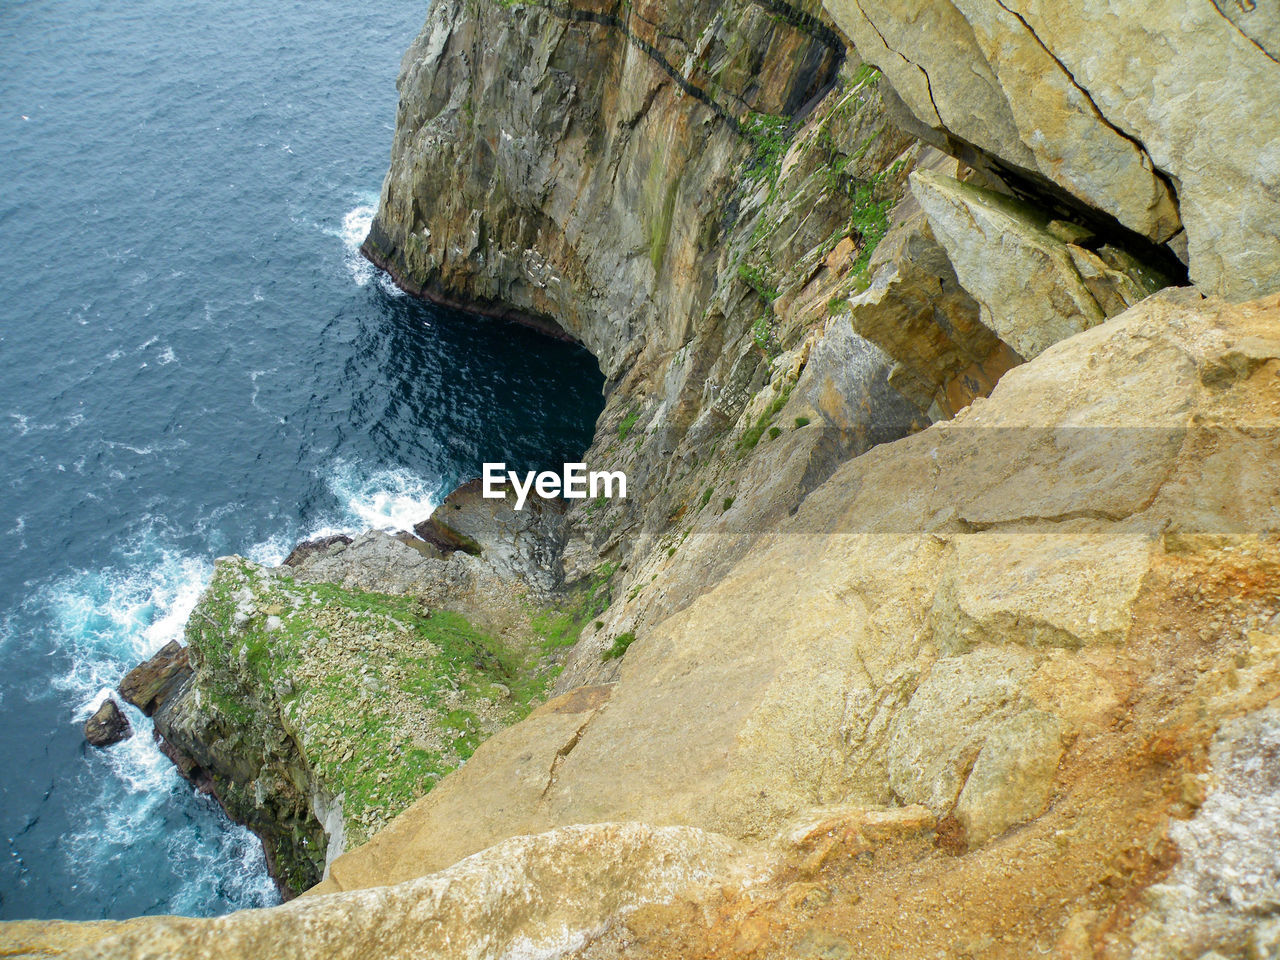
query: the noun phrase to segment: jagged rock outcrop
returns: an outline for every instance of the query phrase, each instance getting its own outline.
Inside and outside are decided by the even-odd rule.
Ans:
[[[191,675],[188,651],[184,646],[176,641],[170,641],[146,661],[131,670],[122,680],[119,686],[119,693],[125,701],[139,708],[146,716],[153,716],[177,692],[187,684]]]
[[[1125,685],[1117,674],[1157,571],[1177,550],[1169,536],[1273,531],[1270,503],[1277,490],[1274,391],[1280,363],[1280,315],[1275,302],[1235,311],[1186,291],[1153,298],[1122,316],[1066,341],[1006,375],[990,399],[914,437],[879,447],[836,470],[774,534],[763,536],[721,581],[682,609],[663,614],[660,598],[647,602],[652,619],[626,652],[618,685],[590,714],[545,727],[545,742],[532,724],[507,730],[482,747],[464,774],[444,784],[352,861],[385,844],[414,865],[443,866],[467,850],[441,838],[448,825],[466,818],[475,850],[505,835],[606,818],[690,824],[744,838],[765,836],[789,813],[811,802],[924,803],[940,817],[953,813],[981,839],[1040,809],[1064,743],[1091,725],[1105,725]],[[663,567],[661,589],[679,591],[721,547],[721,536],[692,535]],[[481,777],[499,815],[491,820],[465,815]],[[1255,358],[1223,387],[1213,373],[1244,350]],[[581,643],[578,656],[599,660],[608,637]],[[708,688],[732,710],[703,711]],[[544,773],[517,772],[517,757]],[[768,454],[784,462],[788,449],[780,444]],[[1021,801],[1001,792],[1025,784]],[[629,605],[647,606],[642,592]]]
[[[912,189],[963,288],[980,303],[982,324],[1025,360],[1035,356],[1053,344],[1121,312],[1171,282],[1172,278],[1140,265],[1113,247],[1103,246],[1100,252],[1112,259],[1112,266],[1084,245],[1084,230],[1051,218],[1044,212],[1008,196],[919,170],[912,177]],[[1065,242],[1058,230],[1077,242]]]
[[[1063,4],[1047,0],[826,0],[825,6],[863,58],[883,69],[923,136],[1026,189],[1091,208],[1158,243],[1184,242],[1192,279],[1205,292],[1243,300],[1280,289],[1280,167],[1274,158],[1280,123],[1270,98],[1259,93],[1280,84],[1280,25],[1268,4],[1213,2],[1118,3],[1108,0]]]
[[[294,577],[294,567],[264,568],[240,558],[222,558],[187,627],[187,646],[194,672],[191,682],[156,714],[156,732],[182,772],[262,837],[272,871],[286,894],[295,894],[319,882],[327,865],[347,846],[359,844],[471,754],[478,742],[526,712],[525,704],[540,693],[539,666],[516,642],[502,642],[479,631],[457,613],[429,609],[419,596],[396,596]],[[327,557],[316,553],[301,569],[320,565]]]
[[[632,492],[627,500],[570,509],[564,567],[570,582],[590,574],[600,563],[648,553],[679,511],[690,509],[710,484],[708,453],[758,439],[780,415],[764,411],[796,381],[815,327],[832,316],[831,306],[867,281],[867,264],[920,151],[883,118],[877,72],[852,60],[815,5],[735,3],[728,7],[685,0],[646,7],[434,4],[423,34],[405,56],[393,160],[365,251],[410,292],[554,322],[593,350],[608,378],[607,402],[588,461],[594,469],[625,469]],[[832,405],[806,436],[815,479],[840,459],[925,424],[933,390],[902,398],[887,380],[895,356],[857,345],[859,390],[885,403]],[[795,485],[779,510],[793,507],[804,491]]]
[[[133,736],[132,725],[120,709],[114,698],[107,697],[84,725],[85,740],[91,745],[97,747],[108,747]]]

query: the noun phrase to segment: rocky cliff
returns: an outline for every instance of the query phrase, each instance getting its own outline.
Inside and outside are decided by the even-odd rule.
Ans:
[[[364,538],[276,574],[227,563],[221,572],[261,584],[211,610],[215,628],[191,628],[195,683],[228,699],[190,714],[217,734],[265,741],[236,748],[294,784],[314,848],[333,839],[308,795],[358,796],[366,771],[349,724],[383,699],[337,720],[353,756],[332,756],[323,679],[356,656],[336,683],[399,704],[378,735],[429,714],[431,696],[405,700],[403,653],[432,640],[420,606],[466,617],[487,648],[534,694],[514,703],[476,663],[413,657],[431,690],[454,689],[497,710],[463,765],[431,785],[394,757],[368,769],[406,786],[369,820],[343,801],[347,849],[296,904],[209,921],[164,920],[117,929],[9,928],[10,952],[75,948],[77,956],[842,957],[1278,957],[1280,689],[1280,311],[1276,216],[1275,17],[1264,4],[1053,7],[1033,0],[828,0],[826,9],[782,3],[516,4],[438,0],[403,64],[393,158],[365,253],[414,293],[526,321],[586,343],[605,370],[607,400],[587,462],[628,471],[630,499],[581,503],[533,530],[488,521],[429,533],[437,543],[475,545],[446,559],[390,538]],[[373,603],[386,629],[354,631],[335,654],[319,621]],[[290,795],[252,773],[254,803]]]

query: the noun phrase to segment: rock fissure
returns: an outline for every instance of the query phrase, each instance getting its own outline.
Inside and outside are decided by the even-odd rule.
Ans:
[[[568,741],[555,752],[549,772],[547,781],[540,795],[540,799],[545,799],[556,783],[560,769],[567,758],[578,745],[587,728],[590,724],[595,713],[591,713],[574,732]]]
[[[1223,9],[1223,0],[1212,0],[1215,10],[1237,30],[1242,36],[1256,47],[1265,57],[1280,65],[1280,55],[1273,53],[1259,40],[1245,31],[1238,21]],[[1248,9],[1249,13],[1256,9],[1256,3],[1250,0]],[[1235,0],[1236,4],[1244,10],[1244,6],[1239,0]]]
[[[928,73],[922,65],[896,50],[891,46],[884,34],[867,12],[859,0],[852,0],[854,6],[859,12],[864,20],[876,34],[887,51],[918,70],[925,83],[928,96],[932,106],[934,115],[940,124],[945,124],[933,92],[933,86]]]
[[[1081,95],[1088,104],[1091,111],[1100,122],[1117,135],[1130,142],[1143,157],[1153,174],[1158,177],[1168,191],[1176,211],[1178,204],[1178,196],[1176,186],[1169,174],[1158,167],[1147,148],[1138,137],[1118,125],[1108,118],[1089,91],[1077,80],[1074,74],[1035,31],[1025,16],[1009,7],[1005,0],[993,0],[997,5],[1019,21],[1027,33],[1044,52],[1054,62],[1071,84]]]

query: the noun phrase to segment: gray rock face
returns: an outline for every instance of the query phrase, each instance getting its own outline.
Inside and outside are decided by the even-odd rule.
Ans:
[[[1275,917],[1280,907],[1280,706],[1271,706],[1224,724],[1211,747],[1213,789],[1194,819],[1174,824],[1171,833],[1181,859],[1168,878],[1148,892],[1151,912],[1137,924],[1141,942],[1134,955],[1137,960],[1168,960],[1216,955],[1268,958],[1280,955],[1280,928]]]
[[[113,698],[108,697],[83,726],[86,740],[95,747],[108,747],[133,736],[133,729],[127,717],[123,714]]]

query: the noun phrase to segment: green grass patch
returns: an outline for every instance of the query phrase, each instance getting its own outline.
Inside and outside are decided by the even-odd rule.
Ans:
[[[623,657],[630,645],[635,641],[636,637],[634,631],[627,631],[617,636],[610,647],[605,650],[602,654],[602,662],[606,662]]]
[[[747,429],[737,443],[737,448],[740,453],[745,453],[755,448],[777,414],[785,406],[794,385],[788,384],[761,414],[753,425]]]
[[[626,414],[620,423],[618,429],[619,441],[625,441],[632,428],[638,420],[640,415],[640,408],[636,407]]]

